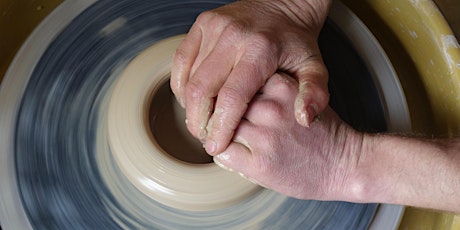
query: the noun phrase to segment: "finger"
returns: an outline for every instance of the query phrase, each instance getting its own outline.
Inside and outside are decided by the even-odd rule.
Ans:
[[[207,135],[206,128],[210,117],[214,107],[215,98],[226,80],[232,69],[235,61],[235,48],[227,44],[218,44],[215,48],[201,64],[197,70],[189,80],[187,84],[186,93],[187,106],[186,112],[187,126],[191,133],[203,142]],[[226,41],[220,40],[224,43]]]
[[[196,70],[201,64],[202,62],[214,48],[227,24],[230,22],[229,19],[220,16],[212,11],[206,11],[199,15],[187,35],[177,49],[173,59],[171,75],[171,88],[182,106],[185,107],[185,100],[184,95],[185,88],[188,81],[189,77],[193,75]],[[213,28],[210,30],[205,28]]]
[[[244,145],[238,142],[231,142],[225,151],[217,155],[213,158],[215,163],[226,170],[240,172],[244,174],[251,166],[252,157],[249,149]]]
[[[233,171],[247,173],[252,164],[252,148],[249,143],[250,140],[245,137],[252,137],[256,130],[254,125],[247,121],[243,120],[237,129],[235,137],[232,141],[223,152],[219,154],[214,157],[214,161],[224,168]]]
[[[202,35],[200,30],[193,26],[189,32],[177,49],[174,55],[172,64],[170,85],[173,92],[181,106],[185,108],[185,87],[188,81],[191,71],[192,66],[199,52],[201,45]]]
[[[269,78],[267,80],[263,86],[260,90],[260,94],[271,97],[279,98],[281,96],[285,96],[296,95],[298,90],[298,84],[296,80],[287,74],[282,72],[278,72],[274,74]]]
[[[217,47],[221,46],[222,40],[225,40],[226,38],[223,33],[227,28],[228,25],[231,21],[227,18],[213,11],[206,11],[199,15],[195,24],[202,32],[201,47],[195,61],[192,66],[190,76],[194,75],[196,70],[199,69],[202,63],[206,59],[208,59],[208,55]],[[217,60],[226,58],[227,54],[223,56],[219,56]],[[229,46],[224,44],[225,48]]]
[[[228,171],[234,172],[238,172],[240,176],[258,185],[265,186],[261,182],[257,181],[251,174],[251,170],[249,170],[252,166],[250,153],[247,148],[243,145],[237,142],[231,142],[225,152],[219,154],[213,158],[214,163],[220,167]]]
[[[213,158],[214,162],[222,168],[231,171],[235,171],[245,178],[248,179],[257,184],[260,184],[252,178],[255,174],[254,165],[254,159],[252,154],[252,148],[249,143],[249,140],[244,137],[254,137],[256,130],[254,126],[247,121],[242,121],[237,131],[234,139],[228,146],[225,151],[217,155]]]
[[[205,148],[208,153],[212,155],[224,150],[226,148],[233,136],[234,132],[246,110],[250,101],[256,93],[263,85],[267,75],[271,76],[272,74],[268,74],[266,69],[262,70],[266,65],[259,65],[254,62],[240,61],[235,67],[219,92],[218,95],[212,121],[207,126],[208,135],[206,141]]]
[[[322,112],[327,107],[329,100],[329,96],[327,84],[328,78],[328,71],[320,59],[316,59],[309,62],[306,67],[301,70],[297,75],[299,83],[299,91],[295,100],[295,116],[298,123],[303,126],[308,127],[313,121],[315,116]]]
[[[273,121],[283,119],[285,113],[293,111],[294,106],[293,102],[298,90],[297,82],[291,77],[283,73],[276,73],[271,77],[270,77],[257,95],[252,99],[244,116],[245,119],[256,125],[267,126],[273,125]]]

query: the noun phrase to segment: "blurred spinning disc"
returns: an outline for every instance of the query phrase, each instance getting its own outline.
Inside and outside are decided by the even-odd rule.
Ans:
[[[22,48],[8,72],[0,92],[0,126],[2,130],[0,163],[1,195],[0,221],[6,229],[61,229],[70,228],[110,229],[127,228],[188,229],[280,229],[284,227],[307,229],[364,229],[370,226],[379,229],[395,228],[402,213],[402,206],[295,200],[256,186],[209,163],[202,164],[187,162],[169,154],[159,140],[163,133],[155,133],[156,124],[148,119],[152,114],[161,114],[153,104],[160,91],[168,92],[167,88],[161,87],[167,80],[173,47],[163,53],[158,51],[180,35],[186,33],[199,13],[222,5],[229,1],[161,1],[127,0],[115,1],[66,1],[40,25]],[[395,74],[382,49],[360,21],[343,6],[336,2],[320,39],[325,61],[331,71],[331,104],[342,117],[356,128],[371,131],[396,130],[410,130],[410,124],[405,98]],[[126,73],[137,61],[152,62],[145,75],[156,71],[138,99],[126,102],[128,112],[135,112],[132,122],[138,122],[139,129],[133,133],[143,132],[147,144],[145,158],[152,165],[135,163],[129,168],[129,148],[119,151],[122,145],[134,140],[132,147],[139,147],[139,137],[120,136],[132,126],[120,126],[123,117],[114,117],[113,108],[119,105],[115,97],[127,87],[133,74]],[[201,183],[216,181],[228,178],[213,189],[208,201],[202,197]],[[162,178],[151,171],[165,172]],[[137,152],[131,160],[139,162]],[[226,192],[228,196],[212,196]],[[209,177],[212,171],[217,178]]]

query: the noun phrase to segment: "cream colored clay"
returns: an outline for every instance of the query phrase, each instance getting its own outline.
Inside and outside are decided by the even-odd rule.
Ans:
[[[230,206],[241,202],[261,189],[260,187],[241,177],[236,173],[229,172],[212,163],[212,159],[207,160],[199,143],[192,139],[185,127],[184,122],[185,118],[183,110],[169,91],[168,87],[162,87],[167,83],[169,78],[173,53],[182,40],[184,36],[177,36],[162,41],[147,49],[132,61],[118,79],[115,86],[109,103],[108,120],[108,132],[110,147],[119,167],[133,185],[147,196],[159,202],[172,207],[187,210],[212,210]],[[176,158],[187,156],[197,156],[197,162],[202,164],[190,163]],[[164,150],[169,148],[181,152],[182,156],[172,156]],[[187,148],[184,142],[193,143]],[[180,136],[189,136],[185,138],[173,138]]]

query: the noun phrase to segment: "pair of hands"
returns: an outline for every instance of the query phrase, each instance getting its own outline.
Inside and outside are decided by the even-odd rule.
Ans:
[[[323,0],[283,0],[277,1],[247,0],[233,3],[200,15],[184,40],[177,50],[174,59],[172,69],[171,88],[181,104],[185,107],[188,128],[193,135],[204,143],[209,154],[214,155],[224,150],[233,137],[234,132],[247,108],[248,104],[257,92],[276,71],[284,72],[297,79],[300,90],[295,103],[296,117],[300,124],[307,126],[312,122],[314,116],[327,106],[329,98],[327,88],[328,74],[321,57],[317,42],[317,38],[326,16],[329,5]]]
[[[346,182],[350,169],[356,164],[353,146],[359,146],[359,135],[341,121],[331,109],[327,107],[329,96],[327,88],[328,74],[321,57],[317,42],[318,35],[326,17],[330,1],[292,0],[268,1],[248,0],[233,3],[201,14],[176,52],[172,68],[171,87],[178,100],[186,110],[187,126],[192,135],[201,140],[207,151],[219,165],[239,172],[264,186],[293,197],[308,199],[327,199],[335,196]],[[313,122],[315,116],[321,112],[321,122]]]
[[[202,141],[207,151],[218,165],[238,172],[259,184],[289,196],[302,199],[337,200],[356,202],[391,203],[460,212],[460,200],[457,195],[460,188],[460,139],[436,140],[388,135],[375,135],[357,132],[346,124],[328,107],[327,71],[321,59],[317,38],[328,11],[331,0],[242,0],[235,3],[201,14],[176,52],[173,63],[171,87],[178,100],[185,107],[188,130],[197,138]],[[320,122],[312,122],[320,112]]]

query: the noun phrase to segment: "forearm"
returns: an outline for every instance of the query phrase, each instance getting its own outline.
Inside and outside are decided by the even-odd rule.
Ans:
[[[364,139],[363,150],[359,160],[349,188],[355,202],[372,202],[400,204],[456,212],[460,213],[460,139],[440,140],[431,140],[390,135],[382,135],[366,134]]]

